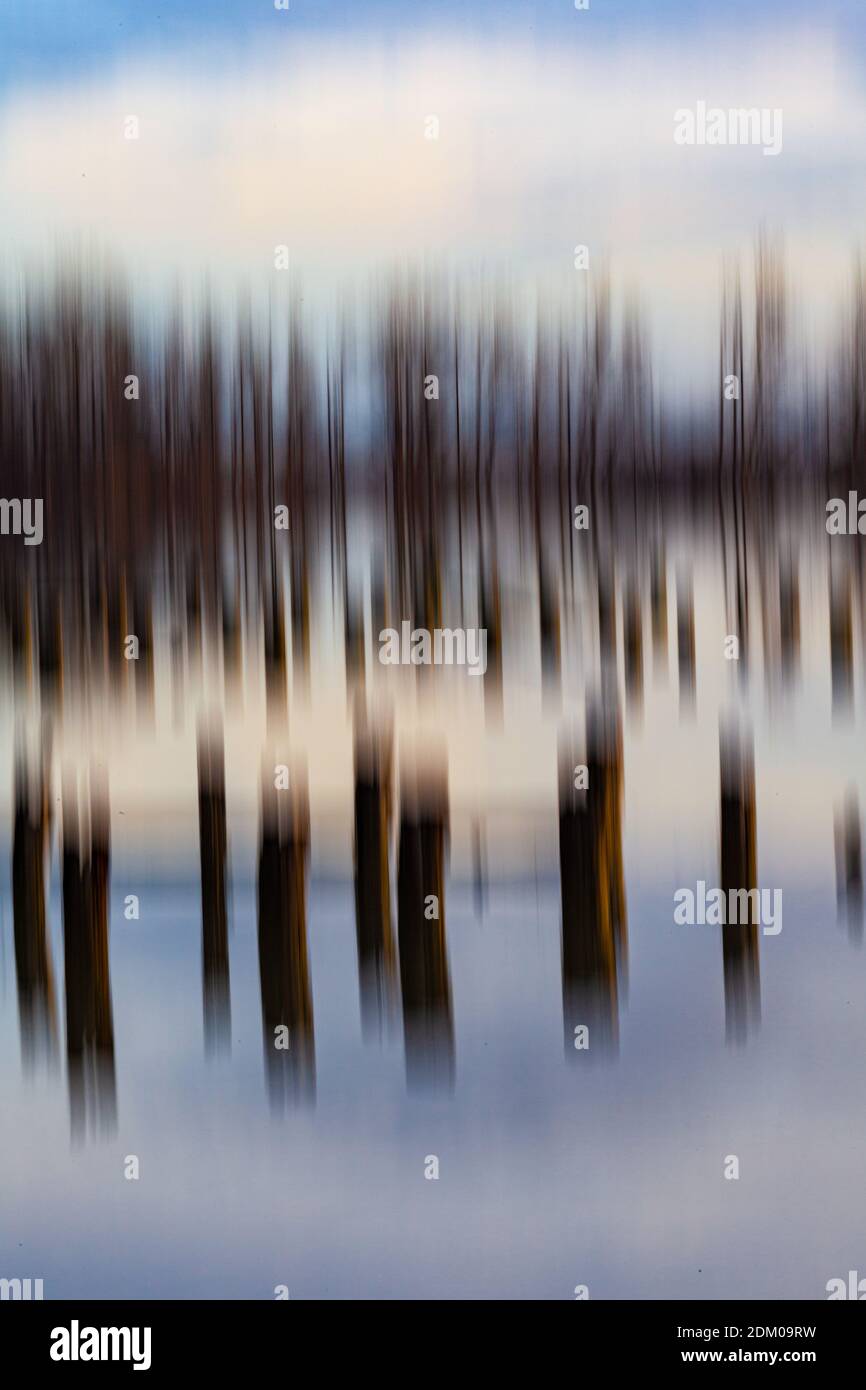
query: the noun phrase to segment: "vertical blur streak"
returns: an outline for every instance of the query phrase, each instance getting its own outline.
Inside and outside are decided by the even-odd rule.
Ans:
[[[4,658],[8,663],[10,673],[18,687],[26,688],[30,680],[33,645],[33,630],[29,587],[23,575],[11,569],[4,571],[0,580],[0,614],[2,621],[4,644]]]
[[[854,681],[853,654],[853,622],[851,580],[850,571],[831,565],[829,602],[830,608],[830,639],[832,698],[834,715],[846,715],[852,707]]]
[[[859,807],[856,790],[850,786],[846,793],[843,809],[837,814],[835,826],[835,841],[838,916],[847,923],[850,940],[860,942],[863,935],[863,891],[862,848]]]
[[[484,682],[485,716],[491,725],[495,727],[501,722],[503,711],[503,640],[502,607],[499,571],[494,547],[488,569],[482,564],[480,579],[480,627],[487,632],[487,670]]]
[[[293,666],[294,689],[300,695],[308,693],[310,676],[311,623],[311,604],[309,568],[305,540],[302,533],[301,543],[292,542],[291,608]]]
[[[44,771],[41,764],[35,777],[22,757],[15,762],[15,809],[13,843],[13,904],[16,977],[19,1012],[22,1064],[25,1075],[32,1074],[41,1058],[53,1063],[57,1045],[56,1005],[50,947],[46,927],[45,888],[45,859],[49,836],[49,803]]]
[[[297,789],[275,790],[273,768],[263,768],[260,845],[258,871],[258,935],[265,1069],[270,1102],[275,1111],[283,1111],[288,1104],[311,1103],[315,1098],[315,1054],[313,1008],[308,956],[306,918],[307,865],[309,845],[309,812],[305,784]]]
[[[800,601],[799,576],[795,558],[789,554],[780,558],[779,567],[780,652],[782,676],[786,683],[792,682],[798,673],[799,665],[800,629]]]
[[[347,687],[350,692],[363,687],[366,673],[366,660],[363,597],[354,593],[349,586],[347,567],[344,567],[344,611],[343,615],[344,633],[344,647]],[[374,637],[381,629],[377,628],[374,633]]]
[[[390,851],[393,795],[392,784],[392,730],[380,732],[359,727],[355,740],[354,844],[355,852],[355,899],[362,1031],[365,1041],[383,1037],[392,1019],[396,1000],[396,961],[391,916]]]
[[[651,565],[650,595],[652,644],[655,676],[662,682],[666,679],[668,670],[668,600],[666,556],[662,542],[656,542],[653,551]]]
[[[270,712],[275,716],[285,716],[287,692],[287,659],[283,594],[281,587],[275,582],[272,588],[265,590],[263,597],[264,619],[264,653],[266,684]]]
[[[42,589],[39,600],[38,636],[38,673],[40,690],[44,698],[54,704],[61,704],[63,676],[63,641],[59,594],[57,590],[46,592]]]
[[[72,1140],[81,1140],[90,1132],[110,1135],[116,1128],[116,1092],[108,936],[109,824],[107,786],[101,774],[92,771],[89,804],[85,802],[85,815],[80,817],[77,787],[71,784],[64,787],[63,804],[62,883],[65,966],[67,1058]]]
[[[445,861],[449,812],[447,770],[443,757],[432,769],[404,769],[401,778],[401,815],[398,861],[399,950],[407,1081],[410,1090],[427,1086],[452,1089],[455,1072],[454,1039],[445,921]]]
[[[134,668],[137,713],[142,724],[152,726],[154,717],[155,691],[153,594],[143,581],[138,582],[132,606],[132,630],[139,638],[139,656]]]
[[[587,710],[585,776],[580,773],[581,761],[569,734],[560,740],[559,769],[559,847],[562,911],[562,960],[563,1014],[566,1058],[574,1060],[583,1053],[600,1055],[618,1052],[618,979],[627,968],[627,919],[622,852],[622,741],[619,715],[592,705]],[[588,1038],[577,1030],[588,1028]]]
[[[559,696],[561,675],[561,638],[560,615],[556,590],[539,552],[538,578],[539,622],[543,692],[548,706],[552,705],[553,698]]]
[[[602,678],[606,680],[616,670],[617,658],[617,626],[615,572],[613,554],[607,553],[597,559],[597,590],[598,612],[599,654]]]
[[[632,576],[626,584],[623,609],[625,684],[630,710],[636,715],[640,715],[643,707],[643,659],[642,600],[637,581]]]
[[[720,880],[726,902],[731,903],[730,893],[757,889],[755,778],[752,748],[741,730],[722,736],[720,745],[721,787]],[[761,1007],[757,913],[748,912],[746,921],[726,922],[722,929],[726,1024],[727,1042],[742,1043],[759,1026]]]
[[[690,717],[694,713],[696,694],[696,648],[694,602],[691,575],[679,574],[677,584],[677,628],[679,699],[681,716]]]
[[[202,913],[203,998],[205,1047],[208,1054],[230,1051],[230,992],[227,901],[226,896],[227,844],[224,757],[222,738],[201,732],[198,743],[198,791]]]

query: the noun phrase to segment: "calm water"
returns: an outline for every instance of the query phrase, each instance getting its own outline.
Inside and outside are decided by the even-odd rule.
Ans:
[[[155,588],[143,605],[153,632],[136,664],[92,642],[112,615],[78,632],[69,581],[31,598],[7,594],[4,624],[0,1022],[4,1140],[0,1153],[0,1273],[45,1279],[45,1297],[272,1298],[278,1284],[300,1298],[571,1298],[582,1283],[593,1298],[824,1298],[827,1280],[863,1266],[866,1091],[859,808],[866,797],[863,754],[864,584],[854,539],[827,542],[820,499],[771,516],[755,499],[730,511],[622,507],[595,513],[590,537],[568,534],[551,503],[540,556],[530,516],[447,523],[435,558],[418,566],[426,599],[406,608],[373,510],[358,505],[343,565],[323,524],[302,571],[280,577],[276,645],[260,638],[270,610],[248,602],[237,622]],[[493,637],[488,675],[391,671],[374,661],[380,614],[461,620],[484,620]],[[698,882],[783,890],[783,931],[674,925],[673,893]],[[719,732],[738,721],[745,755],[731,760]],[[16,617],[33,602],[39,643],[22,640]],[[571,792],[571,771],[586,763],[595,800]],[[740,661],[725,660],[725,635],[740,634]],[[275,765],[289,767],[290,791],[273,791]],[[439,922],[424,918],[426,894],[440,898]],[[590,1026],[589,1051],[572,1046],[578,1024]],[[278,1024],[289,1027],[288,1051],[272,1046]],[[739,1181],[724,1179],[727,1156],[739,1157]],[[49,659],[58,625],[65,637],[61,659]],[[124,1178],[127,1156],[138,1156],[140,1179]]]

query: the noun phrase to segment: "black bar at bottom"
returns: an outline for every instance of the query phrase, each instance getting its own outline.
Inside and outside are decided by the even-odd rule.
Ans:
[[[287,1351],[301,1332],[315,1334],[319,1311],[301,1300],[280,1302],[68,1302],[0,1302],[0,1325],[5,1365],[13,1353],[25,1370],[94,1376],[100,1369],[160,1378],[166,1372],[257,1372],[285,1369]],[[860,1313],[840,1302],[588,1302],[574,1301],[559,1328],[580,1339],[572,1345],[584,1366],[586,1356],[599,1357],[610,1371],[638,1368],[646,1372],[708,1365],[782,1367],[793,1364],[811,1366],[823,1372],[855,1364],[866,1326]],[[329,1371],[339,1362],[341,1345],[350,1356],[359,1350],[351,1305],[329,1305],[321,1350]],[[454,1369],[454,1349],[438,1320],[434,1339],[410,1315],[400,1326],[401,1336],[412,1335],[413,1328],[424,1337],[424,1377],[428,1382],[437,1343],[441,1346],[443,1374]],[[522,1331],[511,1315],[506,1347],[538,1351],[536,1326]],[[487,1362],[492,1346],[478,1303],[473,1305],[472,1340]],[[350,1340],[344,1343],[339,1330],[348,1321]]]

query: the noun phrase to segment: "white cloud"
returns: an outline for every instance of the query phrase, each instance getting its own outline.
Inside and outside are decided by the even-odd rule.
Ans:
[[[285,242],[309,281],[327,283],[397,260],[481,264],[531,279],[572,275],[571,249],[578,240],[609,259],[621,280],[640,284],[663,335],[690,358],[696,319],[715,314],[720,253],[750,246],[759,225],[784,228],[794,274],[817,304],[839,293],[853,246],[863,234],[859,210],[866,190],[866,89],[824,33],[804,31],[787,37],[690,40],[688,45],[628,49],[580,44],[568,50],[418,40],[391,49],[309,44],[290,57],[264,52],[239,62],[187,54],[170,64],[130,66],[100,80],[15,93],[0,110],[0,218],[10,253],[51,249],[76,236],[105,246],[138,270],[206,270],[251,278],[270,275],[274,245]],[[701,99],[713,105],[781,107],[785,140],[780,158],[764,159],[759,148],[680,148],[673,143],[673,111]],[[133,113],[141,123],[139,141],[123,139],[123,119]],[[440,120],[440,140],[424,140],[424,118],[434,113]]]

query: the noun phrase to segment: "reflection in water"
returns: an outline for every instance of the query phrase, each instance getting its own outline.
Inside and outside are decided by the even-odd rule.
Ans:
[[[273,1109],[282,1110],[289,1104],[313,1102],[315,1097],[315,1058],[313,1008],[307,944],[307,864],[309,844],[309,811],[305,784],[292,774],[289,787],[276,788],[274,765],[262,767],[261,820],[258,874],[258,934],[264,1052],[268,1091]]]
[[[757,887],[755,780],[751,743],[741,730],[724,735],[721,741],[720,881],[726,902],[731,902],[730,892],[751,891]],[[740,1043],[758,1026],[760,1019],[759,928],[752,911],[747,922],[725,923],[722,928],[726,1024],[728,1041]]]
[[[411,765],[402,769],[397,885],[399,949],[407,1080],[409,1086],[452,1087],[454,1079],[454,1036],[446,934],[445,886],[448,825],[448,797],[447,770],[443,761],[422,768]]]
[[[115,1060],[108,939],[109,813],[107,787],[102,772],[91,771],[89,796],[79,797],[77,787],[69,780],[63,789],[62,886],[65,969],[67,1061],[72,1136],[78,1140],[88,1133],[110,1134],[116,1127]]]
[[[618,1043],[619,974],[627,968],[627,919],[622,850],[622,736],[617,710],[592,704],[587,709],[585,755],[581,758],[572,739],[562,738],[559,756],[559,850],[562,911],[562,982],[566,1056],[571,1059],[617,1051]]]

